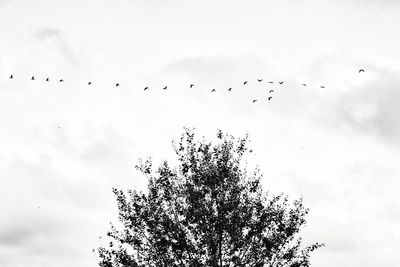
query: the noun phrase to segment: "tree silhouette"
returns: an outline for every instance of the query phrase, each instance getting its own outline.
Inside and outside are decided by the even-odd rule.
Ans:
[[[250,176],[241,163],[247,150],[248,137],[238,139],[218,131],[217,142],[196,141],[193,129],[186,129],[179,141],[172,143],[180,164],[173,170],[166,161],[153,171],[151,159],[141,163],[137,167],[148,179],[148,189],[146,193],[129,190],[125,193],[121,190],[113,189],[118,203],[120,226],[111,226],[108,236],[112,240],[106,248],[102,247],[98,249],[101,267],[158,267],[211,266],[215,267],[246,266],[262,267],[267,266],[310,267],[309,253],[323,245],[316,243],[304,248],[298,234],[300,229],[306,222],[304,217],[309,211],[304,207],[301,199],[290,203],[286,195],[271,196],[262,190],[260,183],[261,175],[257,168]]]

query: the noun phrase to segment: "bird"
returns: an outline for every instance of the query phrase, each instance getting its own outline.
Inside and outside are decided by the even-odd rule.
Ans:
[[[49,78],[46,78],[46,81],[49,82]]]
[[[324,88],[326,87],[321,85],[320,88]]]
[[[271,100],[272,98],[272,96],[268,97],[268,100]]]
[[[116,88],[117,87],[121,85],[118,83],[115,84]]]
[[[232,88],[229,88],[228,91],[232,91]]]
[[[258,82],[262,82],[264,80],[262,79],[257,79]]]
[[[167,90],[167,86],[166,85],[163,89],[163,90]]]
[[[194,84],[190,84],[190,88],[194,87]]]
[[[302,84],[302,86],[306,86],[306,84]]]
[[[244,81],[243,85],[246,85],[247,83],[247,81]]]
[[[35,80],[35,77],[33,76],[32,75],[31,80]]]
[[[64,82],[64,80],[62,79],[60,79],[59,82]]]
[[[278,83],[282,85],[284,82],[285,81],[281,81]]]
[[[359,72],[359,73],[364,72],[366,71],[364,69],[360,69]]]
[[[212,89],[211,92],[216,92],[216,89]]]
[[[258,101],[259,100],[255,99],[252,101],[254,103]]]
[[[11,76],[8,78],[13,79],[13,75],[9,75]]]
[[[271,81],[268,81],[268,83],[273,84],[275,82]]]
[[[269,93],[275,92],[274,91],[274,90],[270,90]]]
[[[149,89],[147,85],[144,89],[144,91]]]
[[[89,81],[88,84],[89,85],[91,85],[93,83]]]

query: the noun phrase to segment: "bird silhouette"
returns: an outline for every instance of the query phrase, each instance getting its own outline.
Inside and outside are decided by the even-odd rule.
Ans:
[[[163,89],[163,90],[167,90],[167,86],[166,85]]]
[[[282,85],[284,82],[285,81],[281,81],[278,83]]]
[[[216,92],[216,89],[212,89],[211,92]]]
[[[9,75],[11,76],[8,78],[13,79],[13,75]]]
[[[243,85],[246,85],[247,83],[247,81],[244,81]]]
[[[254,103],[258,101],[259,100],[255,99],[252,101]]]
[[[269,93],[275,92],[274,91],[274,90],[270,90]]]
[[[115,86],[118,87],[121,85],[118,83],[116,83]]]
[[[271,81],[268,81],[268,83],[273,84],[275,82]]]
[[[194,84],[190,84],[190,88],[194,87]]]
[[[262,82],[264,80],[262,79],[257,79],[258,82]]]
[[[325,86],[320,86],[320,88],[325,88]]]
[[[64,80],[62,79],[60,79],[59,82],[64,82]]]
[[[302,86],[306,86],[306,84],[302,84]]]
[[[88,82],[88,85],[91,85],[92,83],[93,82]]]
[[[272,96],[268,97],[268,100],[271,100],[272,98]]]
[[[32,75],[31,80],[35,80],[35,77],[33,76]]]
[[[49,82],[49,78],[46,78],[46,81]]]
[[[228,91],[232,91],[232,88],[229,88]]]
[[[364,72],[366,71],[364,69],[360,69],[359,72],[359,73]]]
[[[144,91],[150,89],[146,86],[144,89]]]

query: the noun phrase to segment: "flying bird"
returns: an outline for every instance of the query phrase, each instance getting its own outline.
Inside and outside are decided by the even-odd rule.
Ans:
[[[271,100],[272,98],[272,96],[268,97],[268,100]]]
[[[278,83],[282,85],[284,82],[285,81],[281,81]]]
[[[364,72],[365,72],[364,69],[360,69],[359,72],[359,73]]]
[[[62,79],[60,79],[59,82],[64,82],[64,80]]]
[[[306,84],[302,84],[302,86],[306,86]]]
[[[49,82],[49,78],[46,78],[46,81]]]
[[[116,83],[115,86],[118,87],[121,85],[118,83]]]
[[[257,79],[258,82],[262,82],[264,80],[262,79]]]
[[[31,80],[35,80],[35,77],[33,76],[32,75]]]
[[[274,91],[274,90],[270,90],[269,93],[275,92]]]
[[[167,86],[166,85],[163,89],[163,90],[167,90]]]
[[[144,89],[144,91],[150,89],[146,86]]]
[[[325,86],[320,86],[320,88],[325,88]]]
[[[252,101],[254,103],[258,101],[259,100],[255,99]]]
[[[92,83],[93,82],[88,82],[88,85],[91,85]]]
[[[190,88],[194,87],[194,84],[190,84]]]
[[[13,79],[13,75],[12,75],[8,78]]]
[[[247,83],[247,81],[244,81],[243,85],[246,85]]]
[[[268,83],[273,84],[275,82],[271,81],[268,81]]]
[[[232,88],[229,88],[228,91],[232,91]]]
[[[216,92],[216,89],[212,89],[211,92]]]

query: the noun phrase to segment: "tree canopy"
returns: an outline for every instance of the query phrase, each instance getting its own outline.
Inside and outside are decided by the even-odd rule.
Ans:
[[[283,194],[273,196],[263,190],[260,183],[262,175],[258,169],[250,173],[243,166],[243,158],[247,150],[248,137],[236,138],[218,130],[216,142],[197,140],[193,129],[185,129],[180,139],[172,143],[180,164],[172,169],[165,160],[154,170],[151,160],[142,161],[137,167],[148,179],[148,189],[145,193],[134,190],[126,191],[113,189],[118,205],[120,226],[113,225],[108,233],[111,241],[107,247],[98,248],[101,267],[159,267],[210,266],[214,267],[247,266],[261,267],[268,266],[303,267],[310,266],[310,253],[323,245],[316,243],[304,247],[298,230],[306,223],[305,217],[308,212],[301,199],[289,201],[287,196]]]

